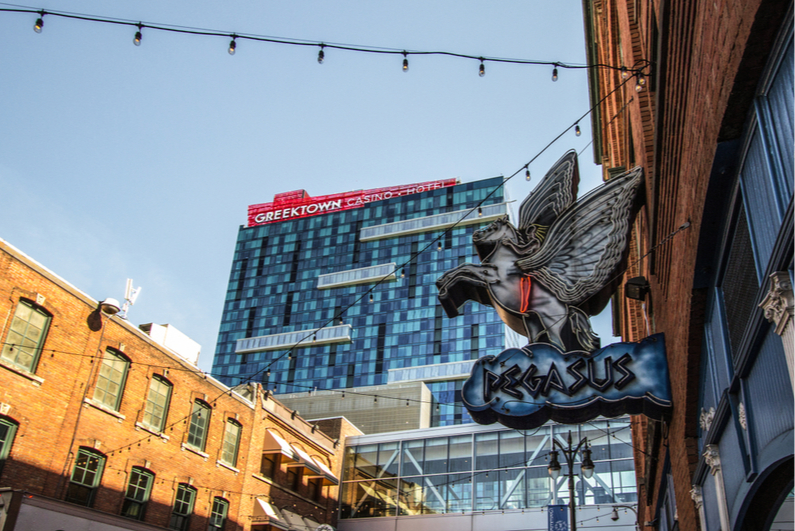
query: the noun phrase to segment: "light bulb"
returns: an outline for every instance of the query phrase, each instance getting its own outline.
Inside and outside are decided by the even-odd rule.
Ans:
[[[442,251],[442,245],[440,241],[437,248],[438,251]]]
[[[230,42],[228,50],[229,55],[234,55],[236,50],[236,39],[234,36],[233,38]]]
[[[639,75],[636,84],[635,89],[637,92],[641,92],[644,88],[645,83],[645,79],[643,76]]]
[[[621,74],[621,78],[625,80],[629,78],[630,74],[628,70],[625,66],[622,66],[620,70]]]
[[[530,182],[529,181],[531,180],[531,176],[529,168],[529,166],[526,166],[526,171],[525,173],[526,181]]]
[[[370,294],[369,298],[369,302],[373,303],[372,302],[374,301],[374,298],[372,294]]]
[[[580,135],[581,137],[581,130],[579,125],[577,123],[575,126],[575,135],[579,137]]]
[[[485,75],[485,67],[482,57],[480,60],[479,72],[479,76],[482,77]]]
[[[142,33],[139,29],[135,34],[133,42],[135,46],[140,46],[142,38]]]
[[[324,61],[324,49],[323,51],[324,46],[322,45],[320,45],[320,49],[319,51],[317,60],[319,64],[322,64]]]
[[[407,57],[407,52],[404,51],[403,54],[404,57],[402,65],[402,69],[404,72],[408,71],[409,67],[409,65]]]
[[[558,71],[556,67],[554,69],[553,67],[552,80],[554,82],[556,82],[558,79]]]
[[[40,33],[42,32],[43,24],[43,18],[39,17],[36,21],[33,28],[36,33]]]
[[[481,217],[482,217],[483,213],[482,211],[482,207],[478,207],[478,216]]]

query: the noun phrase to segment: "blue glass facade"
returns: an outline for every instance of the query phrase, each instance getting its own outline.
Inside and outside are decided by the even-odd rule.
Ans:
[[[471,241],[472,233],[498,215],[507,214],[501,176],[367,204],[359,208],[250,227],[240,227],[213,365],[213,375],[227,385],[236,385],[250,378],[281,394],[320,389],[336,389],[386,384],[388,370],[468,360],[499,353],[504,347],[506,329],[492,308],[468,303],[462,316],[448,320],[438,303],[435,281],[445,271],[464,262],[477,261]],[[447,381],[429,384],[439,405],[435,425],[465,422],[468,415],[452,404],[456,385]],[[480,220],[476,210],[466,223],[444,233],[450,217],[441,215],[475,208],[485,199]],[[307,339],[286,356],[295,336],[289,332],[300,332]],[[382,278],[386,269],[397,269],[374,289],[372,303],[367,292]],[[322,335],[313,331],[326,327],[335,327]],[[416,224],[398,223],[418,219]]]

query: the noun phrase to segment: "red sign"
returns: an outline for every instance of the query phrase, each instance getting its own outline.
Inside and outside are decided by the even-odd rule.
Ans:
[[[303,190],[281,193],[274,196],[274,202],[248,206],[248,227],[288,220],[301,218],[333,212],[359,208],[369,203],[457,185],[457,179],[444,180],[368,190],[361,190],[316,197],[311,197]]]

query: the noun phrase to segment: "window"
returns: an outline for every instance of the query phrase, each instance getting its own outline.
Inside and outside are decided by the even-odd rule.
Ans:
[[[66,501],[84,506],[91,507],[93,503],[96,490],[100,482],[104,467],[105,457],[102,455],[90,449],[81,448],[78,452],[68,489],[66,495]]]
[[[42,346],[47,333],[51,318],[44,310],[31,302],[24,300],[19,300],[2,352],[2,359],[17,367],[30,372],[35,372]]]
[[[145,508],[149,499],[154,478],[154,474],[142,468],[134,467],[131,472],[129,481],[122,509],[121,515],[130,518],[137,520],[143,520]]]
[[[229,502],[223,498],[215,497],[213,503],[208,530],[211,531],[221,531],[224,527],[226,520],[229,506]]]
[[[191,416],[187,444],[200,451],[204,451],[211,412],[211,407],[199,399],[194,402],[193,410]]]
[[[269,479],[273,479],[276,471],[279,467],[279,460],[280,454],[263,454],[261,464],[260,470],[260,474],[264,477]]]
[[[11,448],[15,435],[17,427],[17,424],[5,418],[0,418],[0,474],[2,474],[4,464],[10,453]]]
[[[320,500],[322,490],[323,482],[323,478],[316,478],[309,480],[308,484],[309,490],[308,497],[312,500],[316,502]]]
[[[299,467],[292,466],[288,468],[287,473],[287,487],[296,492],[297,492],[301,483],[301,471]]]
[[[241,431],[241,425],[232,419],[228,419],[226,423],[225,428],[222,451],[221,460],[226,463],[235,466],[238,454]]]
[[[109,349],[105,353],[102,362],[94,393],[93,400],[115,411],[118,411],[129,365],[129,361],[121,355]]]
[[[151,381],[143,418],[143,424],[152,429],[159,432],[163,430],[165,423],[172,390],[172,385],[164,379],[158,376],[154,376]]]
[[[196,493],[196,490],[187,485],[180,484],[178,488],[174,505],[169,524],[169,528],[178,531],[186,531],[188,528],[189,518],[193,511]]]

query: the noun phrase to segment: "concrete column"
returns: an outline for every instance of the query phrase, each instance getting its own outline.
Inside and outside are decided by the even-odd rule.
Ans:
[[[706,449],[703,455],[707,464],[710,468],[710,472],[714,479],[716,489],[721,526],[721,530],[730,530],[731,528],[727,501],[725,493],[724,481],[722,473],[721,464],[718,447],[719,446],[710,444],[706,446]]]
[[[785,271],[779,271],[770,275],[770,289],[766,297],[759,306],[763,309],[765,318],[775,325],[775,332],[782,337],[787,364],[794,394],[795,392],[795,325],[793,325],[794,304],[793,289],[789,274]]]
[[[703,504],[702,487],[694,484],[690,492],[692,500],[693,500],[696,508],[699,515],[700,525],[700,529],[707,530],[706,523],[706,519]]]

